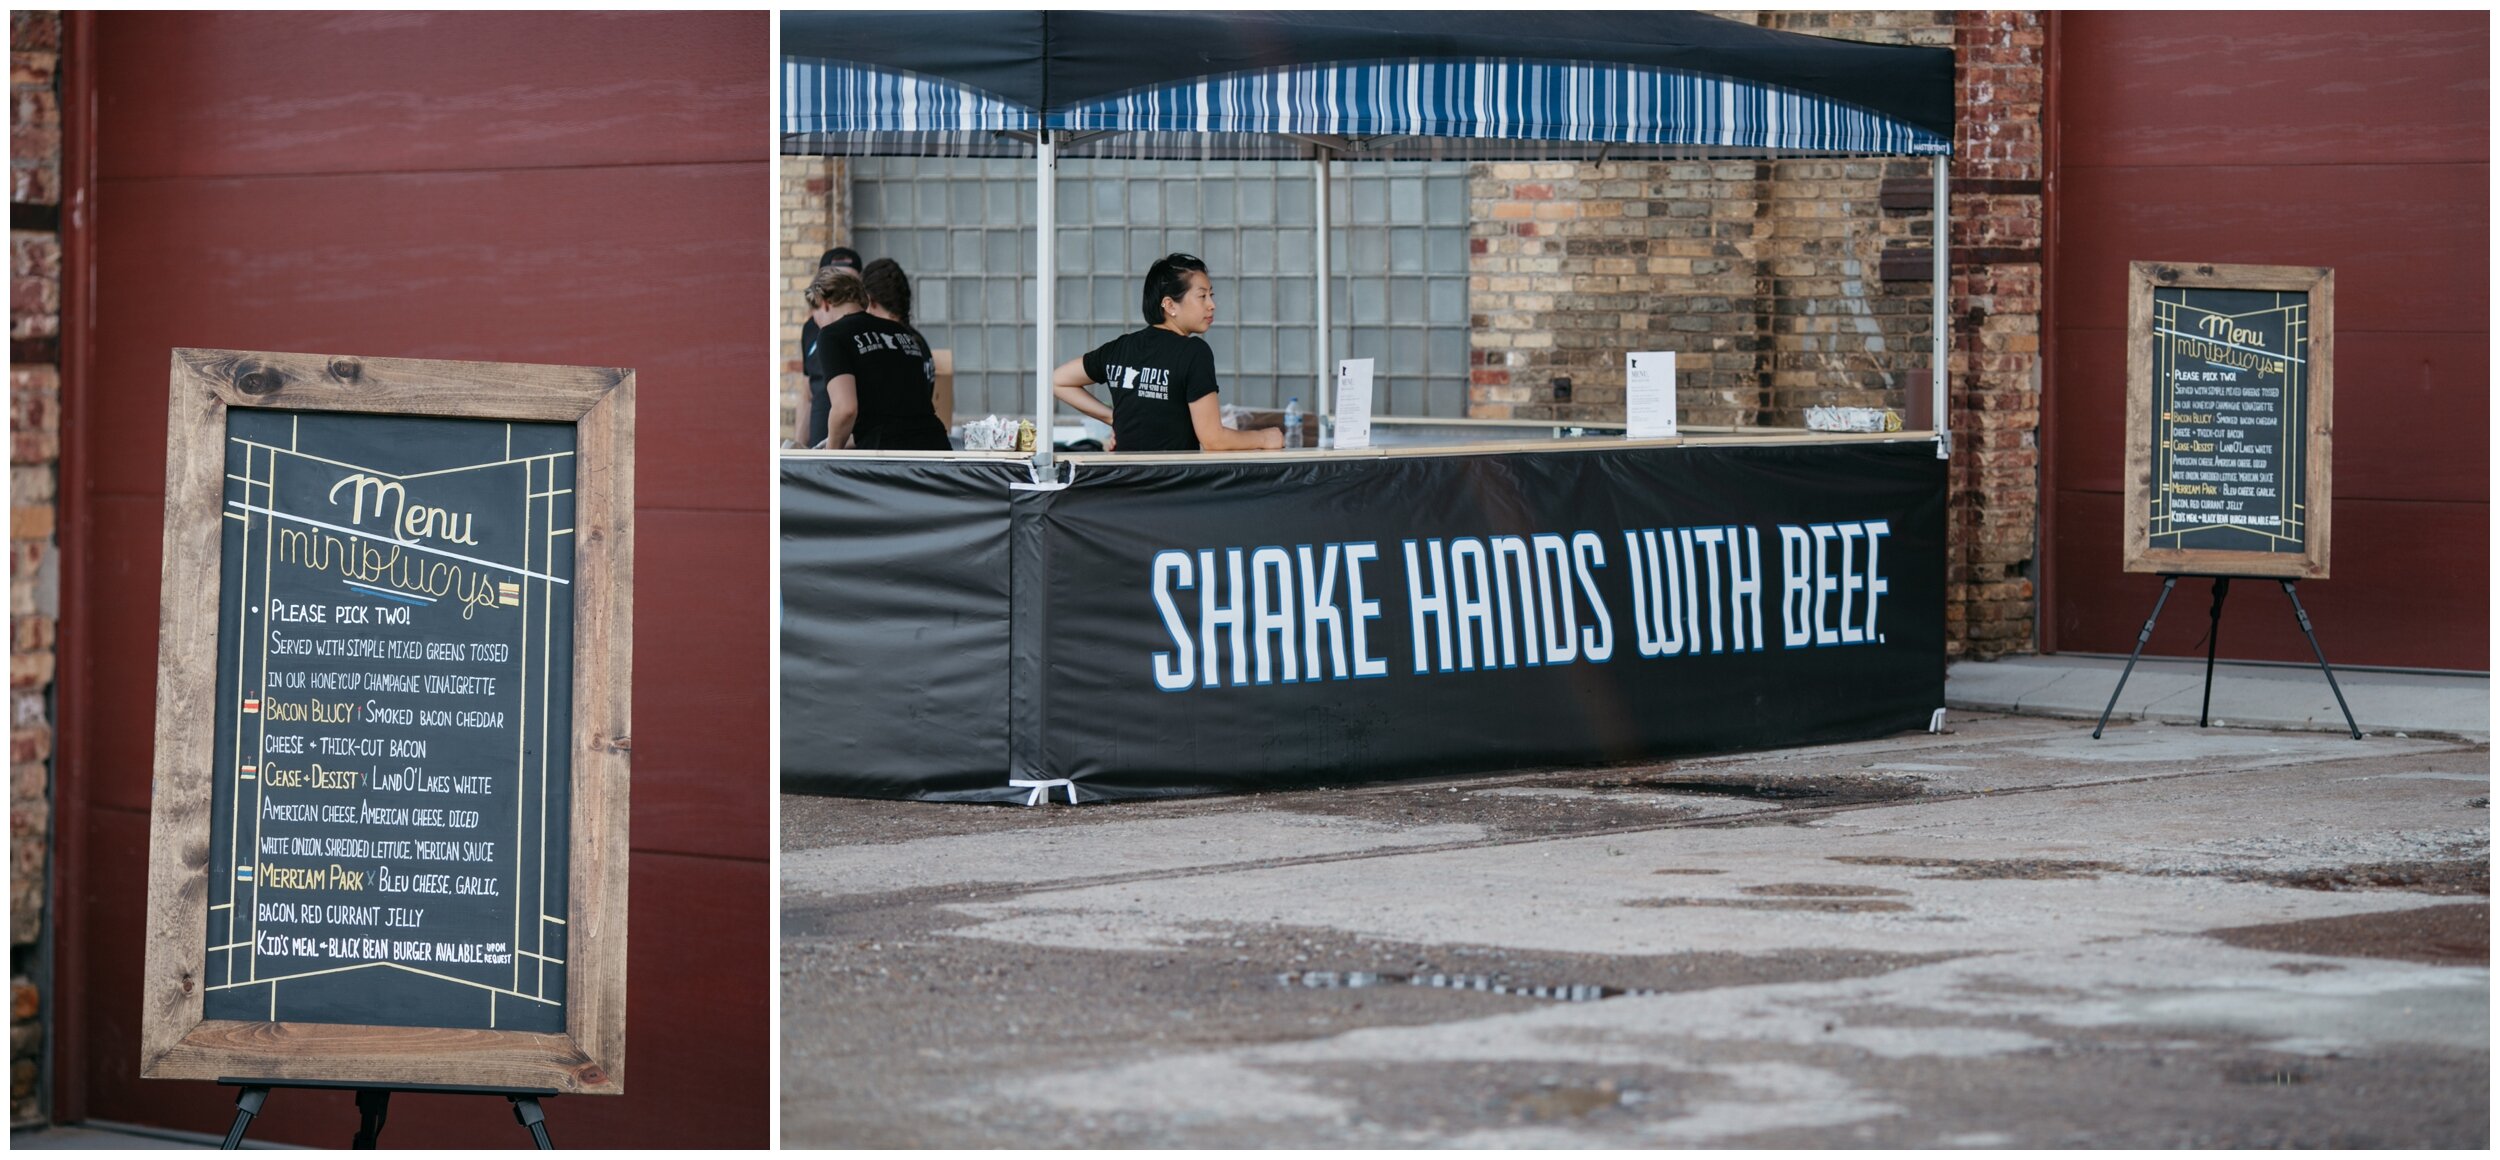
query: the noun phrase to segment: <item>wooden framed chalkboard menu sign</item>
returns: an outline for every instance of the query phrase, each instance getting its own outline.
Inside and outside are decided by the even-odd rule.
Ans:
[[[634,377],[630,370],[181,349],[173,351],[141,1067],[147,1077],[622,1092],[624,1052]]]
[[[2327,268],[2134,262],[2130,266],[2127,437],[2124,564],[2125,571],[2323,580],[2329,565],[2333,359],[2333,272]]]

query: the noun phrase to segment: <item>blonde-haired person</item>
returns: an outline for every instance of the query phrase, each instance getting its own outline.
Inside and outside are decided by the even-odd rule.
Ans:
[[[823,365],[824,335],[837,320],[866,309],[864,285],[858,271],[838,266],[822,267],[805,292],[811,326],[803,336],[803,366],[809,382],[810,402],[806,448],[824,446],[828,432],[831,406],[828,391],[829,374]]]

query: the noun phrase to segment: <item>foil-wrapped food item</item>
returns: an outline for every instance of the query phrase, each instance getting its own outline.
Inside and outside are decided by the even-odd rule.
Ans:
[[[1902,419],[1898,412],[1882,408],[1829,406],[1818,406],[1806,408],[1806,425],[1809,430],[1819,431],[1863,433],[1897,432],[1903,429]]]
[[[989,450],[1000,451],[1017,449],[1021,428],[1030,427],[1030,420],[1015,420],[992,414],[963,424],[964,446],[966,450]]]

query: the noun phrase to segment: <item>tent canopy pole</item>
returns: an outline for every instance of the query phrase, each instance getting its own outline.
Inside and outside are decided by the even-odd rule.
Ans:
[[[1932,291],[1931,414],[1938,441],[1938,459],[1951,458],[1948,379],[1950,334],[1948,317],[1950,229],[1948,156],[1939,155],[1933,159],[1934,237],[1932,247],[1931,287]]]
[[[1323,417],[1330,414],[1333,403],[1331,387],[1334,379],[1331,361],[1331,314],[1330,247],[1331,163],[1329,149],[1316,149],[1315,254],[1315,372],[1317,383],[1315,413]],[[1309,445],[1317,446],[1315,428]]]
[[[1036,182],[1037,254],[1036,297],[1036,374],[1034,412],[1035,443],[1033,464],[1039,469],[1050,469],[1054,458],[1052,429],[1055,313],[1055,142],[1046,128],[1038,133]]]

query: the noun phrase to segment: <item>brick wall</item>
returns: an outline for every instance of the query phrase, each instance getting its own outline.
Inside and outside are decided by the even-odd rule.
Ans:
[[[1981,658],[2035,650],[2037,605],[2034,587],[2040,483],[2039,467],[2043,213],[2045,21],[2039,12],[1977,11],[1957,14],[1958,118],[1952,213],[1953,431],[1956,443],[1949,503],[1948,630],[1960,654]]]
[[[50,821],[51,691],[55,662],[57,539],[55,533],[60,400],[59,358],[61,248],[59,234],[61,132],[56,77],[63,25],[58,12],[11,13],[12,111],[10,587],[11,595],[11,819],[12,1123],[41,1121],[38,1086],[43,1044],[37,954],[46,903]]]
[[[1693,426],[1802,425],[1804,407],[1817,405],[1903,406],[1910,370],[1925,366],[1931,325],[1926,284],[1884,285],[1879,279],[1883,250],[1927,235],[1930,215],[1880,212],[1877,199],[1885,178],[1915,179],[1926,163],[1912,160],[1852,159],[1651,163],[1495,163],[1476,166],[1471,179],[1472,416],[1621,421],[1624,352],[1675,350],[1682,421]],[[1571,378],[1570,402],[1559,401],[1553,379]]]
[[[808,402],[798,338],[808,313],[803,293],[817,271],[817,262],[827,248],[848,244],[850,232],[846,162],[836,158],[783,156],[781,160],[781,235],[777,252],[781,288],[779,408],[783,446],[795,446],[802,435]]]
[[[1690,426],[1801,426],[1808,405],[1906,406],[1931,357],[1930,209],[1885,209],[1885,182],[1919,189],[1932,179],[1926,159],[1805,159],[1769,161],[1478,164],[1471,173],[1472,416],[1621,421],[1625,351],[1676,350],[1681,421]],[[1951,420],[1956,442],[1948,522],[1948,651],[1989,657],[2033,648],[2032,559],[2036,509],[2042,54],[2036,13],[1871,12],[1729,12],[1720,15],[1787,30],[1883,43],[1953,46],[1960,62],[1958,136],[1952,205],[1954,261],[1949,289]],[[1909,278],[1884,280],[1885,252]],[[1567,404],[1552,387],[1558,376],[1572,380]]]

